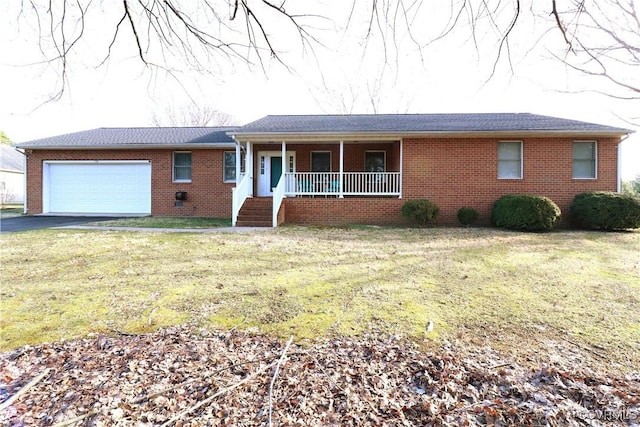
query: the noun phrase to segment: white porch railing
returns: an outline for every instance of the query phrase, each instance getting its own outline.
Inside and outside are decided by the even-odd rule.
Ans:
[[[232,189],[232,226],[236,226],[238,215],[241,208],[245,201],[251,194],[253,182],[249,174],[245,174],[242,178],[240,183]]]
[[[282,202],[285,197],[286,183],[286,178],[283,174],[278,182],[277,186],[272,189],[273,195],[273,203],[272,224],[273,228],[278,226],[278,213],[280,209]]]
[[[301,196],[307,195],[312,196],[320,195],[329,196],[353,196],[360,195],[401,196],[401,172],[343,172],[342,186],[339,172],[296,172],[285,174],[286,188],[286,195]]]

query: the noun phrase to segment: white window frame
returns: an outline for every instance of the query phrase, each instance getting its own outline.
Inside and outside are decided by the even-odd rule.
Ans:
[[[226,183],[236,183],[236,179],[235,175],[232,179],[228,179],[226,175],[227,167],[227,162],[226,164],[227,156],[228,155],[233,155],[234,157],[233,168],[235,173],[236,165],[235,157],[236,153],[235,151],[224,151],[223,156],[223,182]]]
[[[174,151],[172,154],[172,182],[177,183],[191,183],[193,175],[193,159],[191,151]],[[190,179],[176,179],[176,166],[175,162],[176,158],[176,154],[189,154],[190,156],[191,162],[189,166],[190,174]]]
[[[572,150],[571,152],[572,154],[572,179],[577,180],[594,180],[598,179],[598,142],[595,140],[574,140],[571,146]],[[594,154],[593,158],[594,172],[592,177],[575,177],[575,163],[576,159],[574,157],[574,150],[575,144],[594,144]],[[583,158],[579,160],[584,160]]]
[[[524,159],[523,146],[523,141],[519,140],[506,140],[502,141],[498,141],[497,150],[497,178],[500,180],[522,180],[524,175],[523,168]],[[501,161],[507,161],[512,162],[515,160],[500,159],[500,144],[519,144],[519,150],[520,156],[519,163],[520,161],[519,170],[519,177],[504,177],[500,176],[500,165]]]

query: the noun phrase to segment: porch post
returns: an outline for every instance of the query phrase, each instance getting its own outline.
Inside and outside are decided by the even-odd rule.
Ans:
[[[400,189],[399,187],[400,192],[399,199],[402,199],[402,192],[403,172],[403,140],[401,137],[400,142],[400,160],[399,168],[400,170],[399,183]]]
[[[343,186],[344,168],[344,142],[342,139],[340,142],[340,153],[339,174],[339,198],[344,198]]]
[[[236,141],[235,149],[236,159],[235,165],[236,167],[236,186],[240,185],[241,179],[241,146],[239,141]]]
[[[286,179],[285,173],[287,172],[287,168],[286,149],[286,142],[282,140],[282,151],[281,155],[282,165],[282,172],[281,179]]]
[[[249,196],[253,197],[254,193],[253,186],[253,173],[254,169],[253,154],[251,143],[247,140],[246,146],[245,169],[245,174],[247,174],[252,182],[249,192]]]

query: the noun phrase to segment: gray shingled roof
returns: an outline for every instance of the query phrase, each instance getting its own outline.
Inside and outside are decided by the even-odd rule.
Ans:
[[[25,160],[24,155],[16,151],[13,147],[6,145],[0,144],[0,170],[7,171],[24,172],[25,168]]]
[[[226,133],[236,129],[236,127],[150,127],[146,128],[101,128],[56,136],[15,144],[19,148],[128,148],[134,146],[147,147],[208,145],[211,144],[225,146],[234,144],[233,139]]]
[[[623,135],[631,132],[630,130],[591,123],[526,113],[484,113],[482,114],[391,114],[369,115],[279,115],[267,116],[237,129],[233,134],[238,135],[279,134],[311,134],[368,133],[383,134],[497,132],[522,131],[594,133],[616,134]]]
[[[564,133],[588,135],[628,135],[632,130],[591,123],[526,113],[485,113],[481,114],[391,114],[369,115],[283,115],[267,116],[241,127],[160,127],[138,128],[101,128],[35,140],[17,144],[18,148],[49,149],[86,149],[188,147],[211,145],[225,147],[234,145],[231,135],[267,139],[274,135],[301,136],[346,135],[392,135],[397,136],[413,134],[516,133]]]

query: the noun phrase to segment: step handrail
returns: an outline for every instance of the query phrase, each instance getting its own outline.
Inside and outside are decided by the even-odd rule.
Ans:
[[[273,202],[272,225],[274,228],[278,226],[278,213],[280,209],[283,199],[286,197],[285,192],[286,188],[285,183],[285,174],[282,174],[278,182],[277,186],[272,189],[273,193]]]
[[[236,226],[239,213],[242,206],[251,193],[252,185],[252,181],[250,178],[249,174],[245,174],[238,185],[232,189],[232,226],[235,227]]]

